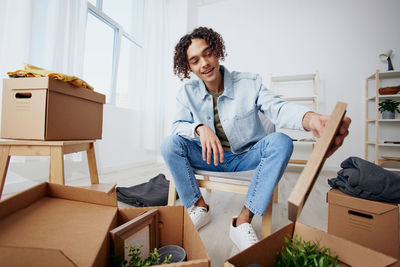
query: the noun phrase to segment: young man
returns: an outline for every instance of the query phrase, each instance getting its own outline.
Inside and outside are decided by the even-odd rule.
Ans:
[[[266,135],[257,112],[260,111],[278,127],[313,131],[314,136],[319,137],[329,117],[314,113],[308,108],[283,100],[264,87],[259,75],[229,71],[219,63],[226,56],[223,38],[210,28],[200,27],[181,38],[175,48],[174,63],[174,73],[182,79],[189,78],[190,71],[195,76],[184,84],[177,96],[177,110],[173,128],[173,134],[165,139],[162,145],[162,154],[167,165],[173,176],[180,199],[187,208],[195,226],[198,229],[210,222],[209,208],[201,194],[192,169],[198,169],[223,172],[244,171],[255,169],[242,210],[238,216],[232,220],[230,227],[230,238],[241,251],[259,241],[251,225],[253,214],[263,216],[271,199],[275,186],[279,181],[287,165],[293,149],[292,141],[287,135],[277,132]],[[347,135],[350,119],[345,117],[334,144],[328,155],[329,156],[340,146]]]

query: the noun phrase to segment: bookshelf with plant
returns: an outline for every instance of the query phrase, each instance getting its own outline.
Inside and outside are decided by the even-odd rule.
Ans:
[[[400,172],[400,83],[400,71],[386,71],[382,72],[378,70],[366,78],[365,87],[366,97],[365,114],[365,159],[375,163],[391,171]]]

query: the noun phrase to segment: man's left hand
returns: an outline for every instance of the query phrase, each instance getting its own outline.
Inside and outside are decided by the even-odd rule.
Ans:
[[[315,137],[319,138],[322,134],[325,127],[330,117],[331,116],[322,115],[317,113],[311,112],[307,112],[303,118],[303,126],[306,130],[311,131]],[[344,117],[339,127],[339,129],[336,135],[333,143],[326,155],[327,159],[329,157],[342,145],[345,138],[349,133],[348,129],[351,122],[351,119],[348,117]]]

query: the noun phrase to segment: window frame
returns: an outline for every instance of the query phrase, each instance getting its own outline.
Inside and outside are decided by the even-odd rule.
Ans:
[[[116,106],[116,97],[118,70],[122,40],[123,36],[141,49],[143,48],[143,44],[139,40],[129,33],[117,22],[102,11],[103,7],[103,0],[96,0],[96,6],[91,3],[87,0],[88,11],[87,9],[88,14],[90,13],[94,16],[114,29],[114,33],[112,65],[111,81],[110,90],[110,99],[107,104],[112,104],[110,105]]]

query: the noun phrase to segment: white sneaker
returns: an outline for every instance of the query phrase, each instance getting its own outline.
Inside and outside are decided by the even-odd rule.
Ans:
[[[247,223],[244,223],[236,227],[235,228],[237,217],[233,217],[231,225],[230,228],[230,237],[234,244],[238,247],[240,251],[244,250],[249,247],[258,242],[259,240],[251,224]]]
[[[195,206],[193,205],[188,211],[191,219],[197,230],[198,230],[207,224],[211,221],[210,216],[209,209],[202,207]]]

